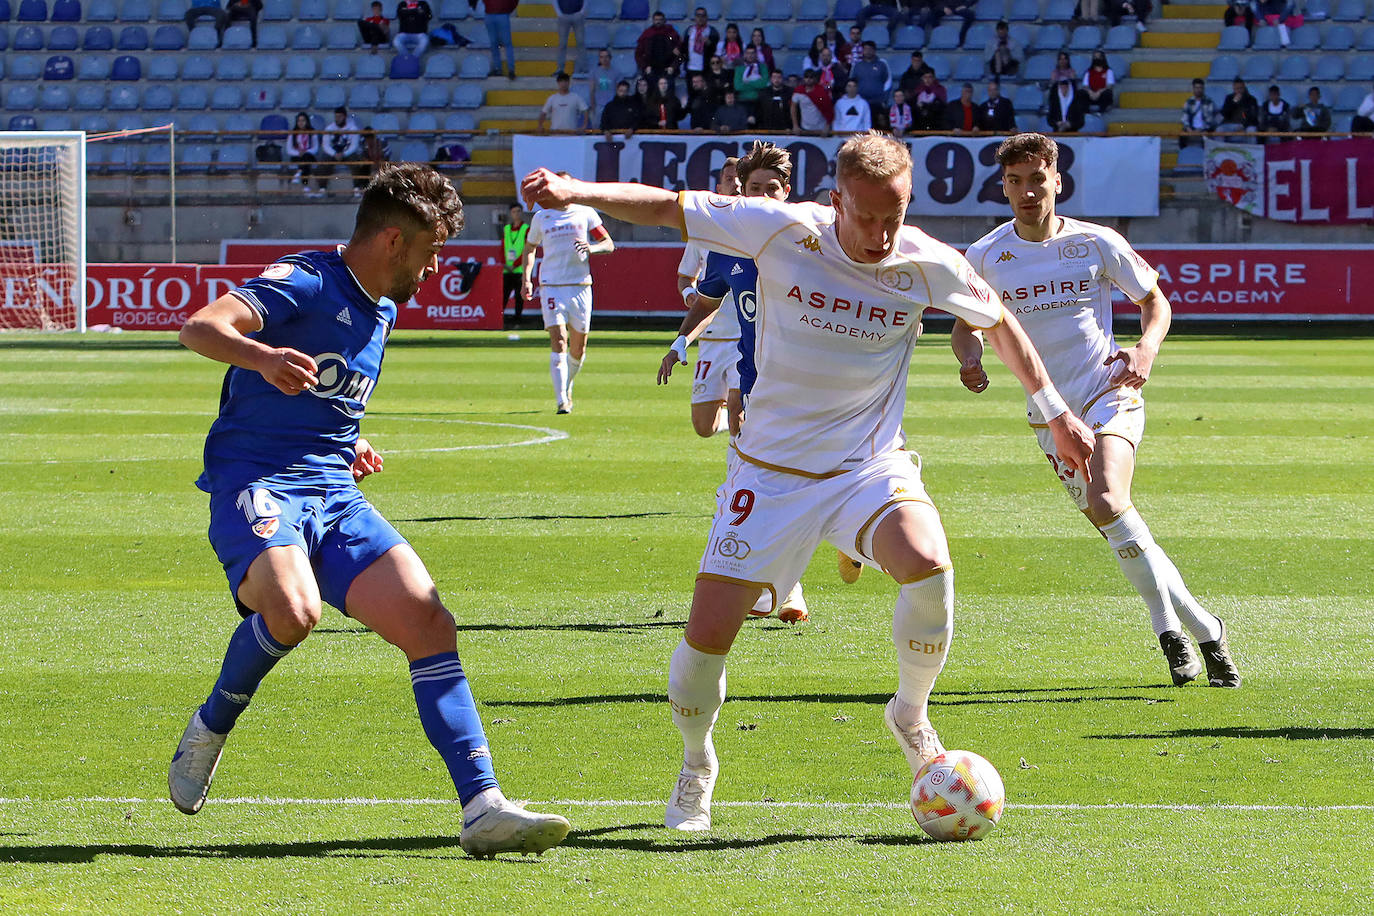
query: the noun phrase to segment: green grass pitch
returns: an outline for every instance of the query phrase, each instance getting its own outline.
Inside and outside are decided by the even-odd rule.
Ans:
[[[7,913],[686,912],[1366,913],[1374,892],[1374,344],[1371,340],[1174,336],[1147,389],[1150,418],[1136,482],[1136,504],[1202,601],[1226,619],[1246,684],[1238,691],[1171,687],[1141,602],[1057,484],[1023,421],[1020,389],[999,363],[984,396],[965,392],[941,332],[921,341],[910,373],[907,430],[949,532],[957,577],[956,637],[931,710],[945,744],[986,755],[1006,779],[1009,806],[999,829],[982,843],[926,843],[904,807],[910,778],[880,716],[896,679],[889,631],[895,586],[869,570],[856,586],[841,585],[823,548],[805,576],[813,622],[793,629],[772,620],[747,624],[729,661],[729,696],[716,732],[723,765],[712,833],[680,836],[656,826],[679,763],[680,744],[664,702],[667,659],[679,639],[727,445],[691,434],[685,371],[661,389],[652,380],[670,333],[595,333],[571,417],[554,417],[543,334],[397,335],[363,429],[388,458],[365,490],[425,558],[460,626],[459,640],[507,793],[569,816],[575,833],[545,857],[471,861],[457,847],[461,819],[443,766],[422,737],[401,655],[336,612],[268,678],[228,744],[207,808],[189,819],[166,803],[166,766],[187,717],[211,686],[236,616],[206,537],[206,498],[192,486],[222,371],[160,335],[77,340],[6,334],[0,348],[0,911]]]

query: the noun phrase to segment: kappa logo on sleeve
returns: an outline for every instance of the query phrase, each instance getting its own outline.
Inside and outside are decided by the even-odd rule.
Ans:
[[[997,263],[1001,263],[1017,259],[1017,256],[1009,250],[1004,250],[996,260]]]
[[[272,280],[283,280],[289,277],[295,268],[290,264],[278,262],[267,266],[260,275],[261,278]]]

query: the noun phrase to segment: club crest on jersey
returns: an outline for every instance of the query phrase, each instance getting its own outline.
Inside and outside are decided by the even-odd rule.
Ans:
[[[736,300],[737,308],[739,314],[745,321],[750,323],[754,322],[757,315],[757,306],[756,293],[751,290],[740,293]]]
[[[734,205],[735,198],[714,194],[710,194],[707,198],[707,202],[710,206],[721,209],[725,209]]]
[[[251,526],[254,534],[264,539],[270,538],[278,531],[280,519],[276,517],[257,520]]]
[[[1072,260],[1081,259],[1089,257],[1090,249],[1086,243],[1080,242],[1067,242],[1060,247],[1060,256],[1062,260]]]
[[[1017,259],[1017,256],[1009,250],[1004,250],[997,259],[997,263],[1001,263]]]
[[[914,286],[914,280],[912,275],[909,271],[895,267],[887,267],[878,272],[878,280],[882,286],[901,292],[909,291]]]
[[[359,371],[349,369],[346,358],[339,353],[325,353],[314,356],[317,367],[318,384],[308,391],[318,398],[341,401],[336,406],[347,416],[356,419],[363,417],[365,406],[376,384],[374,379]]]
[[[286,263],[277,262],[270,265],[265,268],[260,275],[261,278],[272,280],[283,280],[289,277],[295,268],[291,265]]]

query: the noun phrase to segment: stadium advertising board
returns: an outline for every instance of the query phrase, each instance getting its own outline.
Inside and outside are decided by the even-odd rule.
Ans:
[[[1297,140],[1264,145],[1207,141],[1204,171],[1209,191],[1225,202],[1255,215],[1272,220],[1299,223],[1345,224],[1374,222],[1374,139],[1359,138],[1342,140]]]
[[[516,182],[539,166],[557,167],[585,180],[632,181],[673,190],[712,189],[724,159],[744,153],[753,138],[694,135],[642,136],[608,142],[602,136],[515,136],[512,160]],[[1159,212],[1159,137],[1084,138],[1060,139],[1060,170],[1064,177],[1064,192],[1059,199],[1059,212],[1072,216],[1156,216]],[[906,139],[916,165],[911,214],[950,216],[980,215],[1005,216],[1007,206],[994,156],[1002,137],[921,137]],[[779,137],[769,138],[788,149],[794,161],[792,200],[812,200],[834,185],[834,158],[845,137]]]

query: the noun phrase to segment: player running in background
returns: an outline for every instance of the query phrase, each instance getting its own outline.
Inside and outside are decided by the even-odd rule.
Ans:
[[[1028,402],[1027,415],[1042,448],[1070,496],[1107,541],[1124,574],[1144,599],[1175,685],[1187,684],[1202,671],[1179,621],[1198,641],[1211,686],[1238,687],[1242,681],[1229,649],[1223,621],[1201,607],[1132,504],[1131,489],[1137,447],[1144,433],[1145,411],[1142,390],[1171,322],[1171,306],[1157,285],[1158,273],[1115,231],[1103,226],[1055,215],[1056,195],[1062,191],[1055,141],[1040,134],[1027,132],[1004,140],[996,154],[1014,217],[969,247],[968,256],[1007,307],[1021,318],[1060,393],[1093,429],[1097,441],[1086,480],[1058,450],[1038,406]],[[964,384],[976,393],[986,389],[989,381],[980,364],[984,346],[977,330],[959,320],[951,339]],[[1118,347],[1113,336],[1111,288],[1114,284],[1141,308],[1142,336],[1133,347]]]
[[[667,685],[672,717],[684,740],[684,761],[666,812],[665,824],[684,830],[710,829],[710,801],[719,770],[711,733],[725,696],[725,657],[759,591],[796,580],[821,539],[852,550],[865,563],[886,571],[900,585],[892,622],[899,684],[883,715],[914,775],[943,748],[927,714],[927,701],[952,637],[953,581],[949,552],[938,513],[925,492],[917,461],[905,451],[902,421],[912,347],[922,310],[933,305],[986,329],[993,346],[1045,410],[1064,461],[1086,471],[1093,435],[1064,405],[1024,333],[960,254],[903,222],[911,194],[912,160],[904,144],[868,131],[847,140],[837,155],[832,207],[694,192],[676,193],[642,185],[572,181],[542,169],[528,174],[521,185],[526,200],[552,206],[583,202],[627,222],[675,227],[710,250],[753,259],[757,264],[757,376],[705,551],[683,640],[672,655]]]
[[[456,650],[456,627],[417,553],[367,501],[354,482],[382,469],[382,458],[359,434],[360,421],[380,374],[384,348],[398,309],[437,268],[438,252],[463,226],[462,202],[447,179],[423,165],[384,165],[363,194],[352,239],[335,250],[290,255],[192,316],[181,331],[180,342],[200,354],[228,364],[218,417],[210,427],[198,486],[210,494],[210,541],[222,563],[243,621],[231,637],[218,680],[207,700],[192,716],[168,769],[171,798],[180,811],[194,815],[204,803],[227,736],[266,674],[309,634],[320,618],[322,598],[405,652],[422,728],[448,768],[463,807],[462,849],[477,857],[505,851],[542,851],[563,841],[570,825],[557,815],[531,813],[505,799],[496,780],[486,738]]]
[[[540,301],[544,324],[551,342],[550,371],[558,415],[572,412],[573,383],[583,364],[592,311],[592,282],[589,255],[613,252],[614,244],[596,211],[588,207],[573,205],[545,209],[535,213],[530,222],[524,253],[523,294],[528,301],[533,295],[533,266],[536,247],[544,248],[540,268]]]
[[[710,437],[722,431],[737,432],[733,407],[728,406],[731,392],[738,392],[738,370],[740,327],[732,299],[725,307],[715,311],[696,337],[698,344],[691,399],[691,417],[694,430],[700,437]],[[696,244],[687,243],[679,265],[677,281],[680,294],[689,312],[698,301],[698,283],[704,278],[708,252]],[[716,192],[725,196],[738,195],[740,188],[736,170],[737,158],[731,157],[726,159],[720,171]]]

